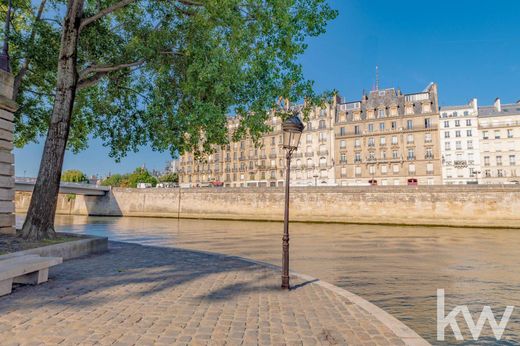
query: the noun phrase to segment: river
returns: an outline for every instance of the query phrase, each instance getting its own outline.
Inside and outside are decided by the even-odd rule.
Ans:
[[[436,340],[437,289],[444,289],[446,294],[446,315],[457,305],[467,305],[472,313],[475,324],[484,305],[492,307],[498,324],[507,305],[517,305],[520,301],[520,230],[367,225],[290,223],[291,270],[311,275],[339,286],[359,295],[395,316],[433,344],[444,344]],[[134,218],[65,216],[59,215],[56,220],[57,230],[105,236],[109,239],[158,246],[170,246],[243,256],[279,265],[281,261],[281,240],[283,224],[278,222],[225,221],[154,218]],[[488,323],[478,341],[473,340],[460,313],[457,320],[467,344],[487,344],[520,345],[520,305],[513,313],[500,342],[495,341]],[[450,344],[455,342],[451,329],[447,326],[446,335]],[[23,216],[19,216],[16,222],[20,225]]]

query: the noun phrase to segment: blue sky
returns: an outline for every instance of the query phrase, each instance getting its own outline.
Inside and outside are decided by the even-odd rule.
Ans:
[[[309,41],[309,49],[301,59],[307,78],[314,80],[317,91],[336,89],[348,100],[360,99],[363,89],[369,90],[373,87],[375,79],[375,65],[379,66],[380,88],[399,87],[405,93],[420,91],[431,81],[438,82],[440,105],[464,104],[472,97],[478,98],[480,105],[489,104],[498,96],[506,103],[520,101],[520,23],[517,18],[520,11],[520,0],[438,0],[434,2],[410,0],[330,0],[331,5],[340,11],[338,18],[330,24],[326,34]],[[108,157],[106,149],[98,141],[92,141],[89,149],[77,155],[67,152],[63,169],[78,168],[89,174],[102,174],[130,171],[144,163],[148,169],[163,169],[170,157],[168,153],[156,153],[145,147],[137,154],[130,154],[118,164]],[[36,176],[42,151],[42,144],[34,144],[15,150],[17,176]]]

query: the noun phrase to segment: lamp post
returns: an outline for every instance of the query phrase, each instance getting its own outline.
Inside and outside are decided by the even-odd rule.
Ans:
[[[283,147],[286,151],[286,158],[287,162],[286,167],[285,198],[284,225],[284,232],[282,240],[283,245],[282,248],[283,252],[282,261],[282,289],[290,289],[289,278],[289,196],[290,174],[291,155],[297,149],[304,126],[299,116],[296,114],[287,119],[282,123],[283,141]]]

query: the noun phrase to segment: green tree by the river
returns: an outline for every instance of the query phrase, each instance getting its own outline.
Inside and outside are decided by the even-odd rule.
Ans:
[[[72,170],[68,170],[64,171],[61,177],[61,181],[65,182],[69,182],[84,183],[89,181],[88,178],[82,171],[73,169]]]
[[[210,149],[213,144],[221,145],[246,135],[256,139],[269,128],[266,124],[267,110],[275,109],[279,98],[295,101],[306,98],[308,107],[321,99],[312,89],[312,82],[305,79],[298,59],[307,47],[305,39],[323,34],[327,24],[337,13],[323,0],[13,0],[13,29],[9,38],[12,69],[15,76],[15,97],[20,107],[16,115],[16,143],[19,147],[46,134],[46,139],[38,177],[21,235],[29,239],[54,237],[54,218],[64,155],[67,147],[75,151],[84,149],[92,136],[102,140],[116,159],[148,143],[154,150],[169,151],[173,156],[191,149],[197,155]],[[241,115],[240,126],[231,134],[227,134],[226,116],[231,110]]]

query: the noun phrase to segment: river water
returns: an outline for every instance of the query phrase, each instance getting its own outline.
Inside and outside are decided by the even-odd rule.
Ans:
[[[498,324],[507,305],[517,305],[500,341],[496,341],[487,322],[478,341],[474,341],[461,314],[456,318],[466,344],[487,344],[520,345],[520,230],[364,225],[290,223],[291,270],[311,275],[346,289],[361,296],[395,316],[433,344],[455,344],[451,327],[446,328],[446,342],[437,341],[437,289],[444,289],[446,296],[445,316],[457,305],[468,305],[475,324],[484,305],[492,307]],[[140,243],[144,245],[170,246],[242,256],[281,265],[281,240],[283,224],[278,222],[225,221],[154,218],[58,216],[56,220],[57,230],[105,236],[112,240]],[[19,216],[16,222],[20,225],[23,216]]]

